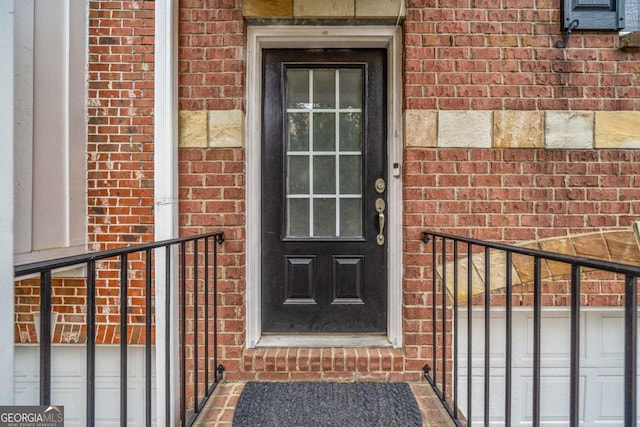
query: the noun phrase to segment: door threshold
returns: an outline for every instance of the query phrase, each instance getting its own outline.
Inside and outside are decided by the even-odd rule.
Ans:
[[[274,334],[262,335],[255,347],[362,347],[393,347],[386,335],[368,334],[338,334]]]

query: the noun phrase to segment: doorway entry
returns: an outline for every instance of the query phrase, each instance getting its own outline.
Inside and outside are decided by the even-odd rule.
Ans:
[[[387,190],[386,67],[387,51],[383,49],[264,49],[263,54],[261,193],[261,324],[263,333],[385,333],[387,329]]]

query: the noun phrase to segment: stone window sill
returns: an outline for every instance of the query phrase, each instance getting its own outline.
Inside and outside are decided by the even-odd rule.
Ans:
[[[629,32],[631,33],[620,34],[620,45],[622,49],[629,49],[638,50],[640,47],[640,32]]]

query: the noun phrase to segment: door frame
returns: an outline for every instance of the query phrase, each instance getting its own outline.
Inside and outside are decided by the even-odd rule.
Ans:
[[[400,26],[260,26],[248,26],[247,37],[246,113],[246,328],[246,348],[256,348],[261,337],[261,244],[260,208],[261,204],[261,162],[262,50],[269,48],[387,48],[387,154],[388,224],[387,265],[388,277],[387,338],[391,346],[398,348],[402,346],[402,143],[402,34]],[[335,345],[336,341],[320,336],[313,342],[317,345]]]

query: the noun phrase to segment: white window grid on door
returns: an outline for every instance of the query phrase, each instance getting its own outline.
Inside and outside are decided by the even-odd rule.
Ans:
[[[340,113],[362,113],[362,108],[340,108],[340,69],[335,69],[335,108],[314,108],[314,69],[309,69],[309,103],[303,108],[286,108],[287,114],[294,113],[309,114],[309,151],[292,151],[287,149],[287,157],[307,156],[309,164],[309,193],[287,194],[287,236],[289,232],[291,220],[290,199],[309,199],[309,209],[308,236],[289,236],[293,237],[341,237],[341,199],[355,199],[362,200],[362,184],[360,193],[340,193],[340,156],[359,156],[362,160],[362,139],[360,144],[361,150],[340,151]],[[314,151],[314,114],[320,113],[334,113],[335,147],[334,151]],[[316,235],[314,224],[314,200],[319,199],[326,199],[332,197],[335,201],[335,236]],[[335,157],[335,193],[314,193],[314,158],[321,157]],[[362,207],[359,215],[362,217]],[[289,172],[287,167],[287,180]],[[350,238],[359,236],[346,236]],[[362,218],[360,226],[362,229]]]

